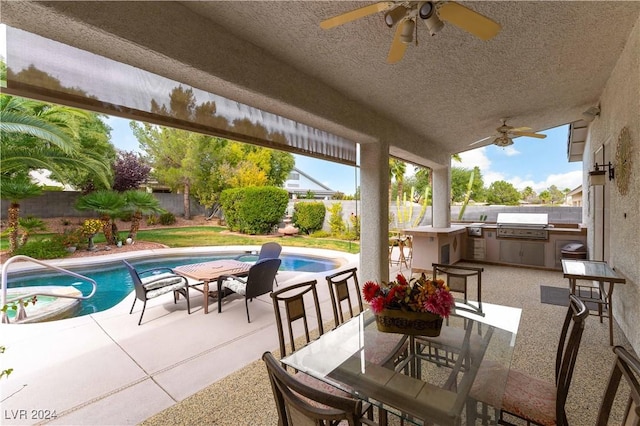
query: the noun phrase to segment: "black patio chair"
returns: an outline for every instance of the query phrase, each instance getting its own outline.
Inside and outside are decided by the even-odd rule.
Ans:
[[[174,296],[174,305],[181,294],[184,296],[187,302],[188,313],[190,314],[189,287],[187,279],[181,275],[175,274],[171,268],[162,267],[142,271],[138,271],[127,261],[123,260],[124,264],[131,276],[134,286],[136,296],[130,311],[131,315],[138,299],[143,302],[143,308],[138,323],[140,325],[145,311],[147,300],[172,292]]]
[[[222,309],[222,299],[226,296],[229,291],[242,295],[245,299],[245,304],[248,322],[250,322],[250,318],[248,305],[248,301],[258,296],[269,293],[273,290],[274,278],[281,263],[281,259],[263,259],[252,265],[246,277],[239,277],[232,275],[223,275],[219,277],[217,282],[218,298],[218,312],[220,313]]]

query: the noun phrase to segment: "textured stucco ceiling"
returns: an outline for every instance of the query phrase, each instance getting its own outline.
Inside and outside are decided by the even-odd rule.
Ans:
[[[509,124],[543,130],[580,119],[584,109],[596,104],[640,13],[640,2],[524,1],[460,2],[502,24],[502,31],[492,40],[482,41],[450,24],[432,38],[421,23],[418,28],[418,45],[409,46],[403,60],[390,66],[385,60],[394,32],[385,26],[380,13],[326,31],[319,28],[319,21],[370,3],[337,1],[329,2],[301,1],[251,2],[247,1],[127,2],[2,2],[2,22],[158,73],[364,143],[380,140],[390,144],[392,154],[426,165],[448,162],[448,154],[468,150],[471,142],[493,134],[502,117],[510,117]]]

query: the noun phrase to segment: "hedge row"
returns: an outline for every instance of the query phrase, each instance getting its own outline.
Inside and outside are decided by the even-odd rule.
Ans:
[[[246,187],[229,189],[222,192],[220,200],[227,226],[230,230],[250,234],[266,234],[271,232],[274,226],[278,225],[285,213],[288,202],[288,192],[282,188],[270,187]]]

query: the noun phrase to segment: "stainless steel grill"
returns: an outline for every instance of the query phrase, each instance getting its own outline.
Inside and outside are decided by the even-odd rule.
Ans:
[[[548,214],[544,213],[498,213],[497,220],[497,237],[506,238],[535,239],[539,239],[544,240],[548,239],[548,229],[550,226],[548,222]]]

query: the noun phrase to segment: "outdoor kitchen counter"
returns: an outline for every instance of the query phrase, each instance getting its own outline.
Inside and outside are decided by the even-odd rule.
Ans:
[[[497,235],[498,224],[494,223],[476,223],[465,225],[469,231],[464,235],[463,254],[463,260],[500,264],[518,265],[557,270],[561,269],[562,248],[569,243],[583,243],[586,247],[587,228],[580,224],[560,224],[546,228],[549,237],[545,239],[513,238],[502,238]]]
[[[412,272],[428,272],[432,271],[432,263],[455,263],[462,259],[464,240],[466,229],[466,225],[452,225],[449,227],[441,227],[423,226],[405,229],[404,233],[412,237],[413,251],[413,257],[411,266]]]

